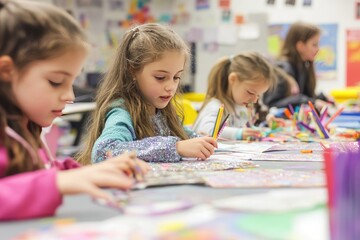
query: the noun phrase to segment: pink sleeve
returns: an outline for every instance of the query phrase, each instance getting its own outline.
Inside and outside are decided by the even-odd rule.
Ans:
[[[62,202],[62,197],[57,188],[56,181],[56,175],[57,169],[53,168],[48,170],[39,170],[31,172],[16,174],[8,177],[0,178],[0,220],[10,220],[30,218],[50,216],[54,214],[57,208]]]
[[[70,169],[77,168],[81,167],[81,163],[80,165],[78,162],[71,158],[67,158],[63,160],[56,160],[53,162],[54,166],[60,170],[66,170]]]

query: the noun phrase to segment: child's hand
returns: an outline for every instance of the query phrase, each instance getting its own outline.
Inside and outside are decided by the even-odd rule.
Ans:
[[[330,107],[331,105],[331,104],[325,101],[318,99],[315,100],[315,105],[316,109],[320,110],[319,111],[325,106],[326,106]]]
[[[105,161],[112,161],[116,162],[113,164],[118,164],[117,161],[122,161],[123,167],[122,165],[122,170],[127,176],[132,177],[136,177],[136,175],[143,175],[147,173],[150,169],[150,166],[145,162],[144,161],[137,158],[135,152],[130,152],[119,156],[110,158]]]
[[[250,140],[260,139],[262,136],[261,132],[259,130],[251,128],[243,128],[243,132],[242,134],[243,140],[245,140],[252,139]]]
[[[184,140],[177,142],[176,147],[178,153],[183,157],[191,157],[198,158],[204,160],[211,156],[214,152],[217,147],[217,143],[213,138],[209,136],[204,136],[206,137],[191,138],[193,139]]]
[[[56,181],[60,193],[64,195],[71,194],[87,193],[94,197],[103,198],[111,201],[113,197],[99,188],[110,188],[129,189],[134,184],[134,180],[132,177],[139,168],[142,173],[146,173],[149,169],[148,165],[144,162],[136,158],[131,154],[124,154],[107,160],[103,162],[92,165],[85,166],[80,168],[63,171],[58,171]]]
[[[288,79],[290,88],[291,95],[295,95],[299,94],[300,91],[299,86],[295,79],[291,77],[291,78]]]
[[[269,127],[272,128],[273,125],[277,126],[274,128],[280,127],[284,127],[286,124],[285,120],[280,118],[276,118],[273,114],[268,114],[266,117],[266,121]]]

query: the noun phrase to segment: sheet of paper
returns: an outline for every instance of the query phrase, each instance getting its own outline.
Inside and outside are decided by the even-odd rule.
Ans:
[[[263,188],[286,187],[324,187],[326,183],[325,174],[323,171],[300,171],[294,170],[272,169],[262,169],[254,168],[252,169],[241,169],[232,171],[228,171],[200,173],[200,175],[204,178],[206,185],[216,188]]]
[[[315,189],[277,189],[262,193],[248,195],[244,195],[222,199],[217,200],[212,202],[212,205],[216,207],[221,209],[241,211],[250,212],[279,212],[299,210],[309,209],[314,207],[318,205],[325,205],[327,200],[327,192],[325,188],[319,188]]]

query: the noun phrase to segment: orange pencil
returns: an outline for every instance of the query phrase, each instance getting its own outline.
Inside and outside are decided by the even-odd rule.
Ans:
[[[314,152],[310,149],[305,149],[301,150],[301,153],[310,153]]]
[[[344,106],[341,106],[330,118],[326,123],[325,126],[325,128],[328,128],[328,126],[340,113],[344,110]]]
[[[308,103],[311,109],[314,110],[314,111],[317,116],[318,117],[319,117],[315,108],[311,101],[308,101]]]
[[[293,119],[292,116],[292,115],[289,109],[287,107],[285,110],[284,108],[284,113],[287,118],[291,120]]]

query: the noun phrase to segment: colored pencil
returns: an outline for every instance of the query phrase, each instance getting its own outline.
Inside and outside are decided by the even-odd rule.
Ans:
[[[328,126],[337,116],[341,114],[341,113],[344,109],[344,106],[341,106],[330,118],[326,123],[325,126],[325,128],[328,128]]]
[[[288,106],[288,107],[292,115],[293,113],[294,115],[294,111],[295,112],[293,107],[290,103]]]
[[[319,116],[316,109],[311,101],[308,101],[309,107],[310,105],[311,110],[313,110],[315,114],[315,116],[319,117]]]
[[[218,138],[224,129],[227,124],[227,121],[230,115],[228,114],[223,121],[220,126],[219,132],[218,132],[216,140]]]
[[[292,115],[289,109],[285,108],[284,111],[285,116],[289,119],[291,120],[292,119]]]
[[[322,133],[324,138],[329,138],[329,135],[326,129],[321,122],[317,114],[316,115],[316,110],[312,109],[312,113],[315,121],[315,123],[319,128]]]
[[[320,112],[320,121],[322,124],[327,115],[328,109],[327,105],[326,107],[325,105]]]
[[[215,125],[213,133],[213,138],[216,139],[217,139],[217,137],[219,130],[220,124],[222,117],[224,109],[224,105],[222,104],[219,109],[217,117],[215,124]]]

